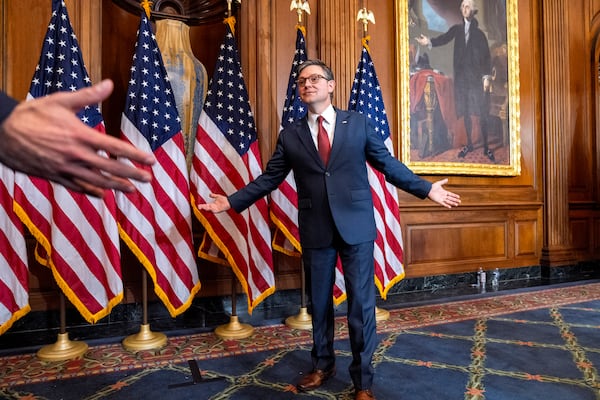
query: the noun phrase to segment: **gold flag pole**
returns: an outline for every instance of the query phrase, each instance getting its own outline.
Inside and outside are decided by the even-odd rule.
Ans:
[[[231,18],[233,13],[232,10],[232,5],[233,1],[235,1],[239,4],[241,4],[241,0],[226,0],[227,2],[228,7],[227,12],[228,18]]]
[[[365,7],[364,2],[362,3],[363,7],[358,11],[357,21],[361,21],[363,25],[363,43],[368,42],[368,26],[369,22],[375,24],[375,18],[373,12]],[[390,318],[390,314],[387,310],[377,307],[376,308],[376,320],[381,321],[386,320]]]
[[[129,351],[139,351],[155,349],[159,349],[163,347],[167,344],[167,338],[165,334],[161,333],[152,332],[148,322],[148,315],[147,305],[148,301],[147,290],[147,272],[143,266],[142,268],[142,300],[143,314],[142,316],[143,320],[138,333],[127,337],[121,342],[124,348]]]
[[[297,329],[309,330],[312,329],[312,316],[308,313],[306,297],[306,282],[304,264],[301,262],[301,303],[299,313],[296,315],[288,317],[285,321],[286,325],[292,328]],[[302,27],[303,25],[302,19],[304,13],[311,15],[310,14],[310,7],[307,0],[292,0],[290,7],[290,11],[296,10],[298,17],[298,26]]]
[[[139,351],[155,349],[159,349],[163,347],[167,344],[167,338],[165,334],[152,332],[148,322],[148,309],[147,305],[148,301],[147,290],[147,270],[142,265],[142,296],[143,320],[138,333],[127,337],[121,342],[125,350],[136,352],[134,351]],[[148,0],[142,0],[140,4],[149,19],[151,15],[151,10],[153,2]]]
[[[308,313],[306,297],[306,285],[305,272],[303,262],[301,268],[301,304],[300,309],[298,314],[293,316],[288,317],[285,321],[285,324],[290,327],[295,329],[312,330],[312,316]]]
[[[215,330],[215,334],[223,339],[242,339],[251,336],[253,333],[254,329],[251,325],[240,323],[237,314],[237,292],[236,277],[232,269],[232,310],[229,323],[219,326]]]
[[[219,326],[215,330],[215,334],[223,339],[242,339],[250,336],[253,334],[254,328],[247,324],[240,323],[237,314],[237,295],[236,276],[232,268],[232,288],[231,292],[232,300],[232,311],[229,323]],[[228,16],[225,22],[231,24],[233,32],[234,21],[232,21],[232,0],[227,0],[228,6]],[[240,4],[242,0],[235,0]]]
[[[62,361],[72,359],[83,355],[88,350],[88,345],[84,342],[70,340],[66,331],[66,309],[64,292],[60,291],[60,330],[57,341],[53,344],[42,347],[36,354],[39,359],[43,361]]]

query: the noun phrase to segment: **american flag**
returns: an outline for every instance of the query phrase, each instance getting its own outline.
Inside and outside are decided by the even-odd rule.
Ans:
[[[93,323],[110,313],[111,308],[121,301],[123,296],[115,197],[112,191],[105,191],[103,199],[74,192],[45,180],[17,173],[15,177],[15,211],[43,248],[44,259],[40,261],[51,268],[58,285],[86,320]],[[76,36],[73,31],[64,1],[54,0],[52,15],[43,44],[42,52],[31,83],[28,98],[36,98],[60,91],[73,91],[91,85],[82,57]],[[87,107],[77,114],[85,123],[104,133],[104,123],[98,107]]]
[[[403,257],[403,246],[398,203],[397,190],[394,186],[386,182],[382,174],[368,166],[370,184],[374,202],[375,219],[378,233],[375,242],[374,256],[375,264],[375,283],[378,288],[383,299],[385,299],[388,291],[396,283],[404,278]],[[368,46],[365,39],[363,43],[361,58],[357,67],[350,96],[348,108],[366,115],[376,130],[382,137],[389,150],[393,155],[393,145],[380,87]]]
[[[14,171],[0,164],[0,335],[7,331],[13,323],[31,310],[28,301],[28,276],[27,253],[22,224],[13,210]]]
[[[298,223],[298,201],[295,180],[291,171],[281,185],[271,194],[270,215],[273,222],[277,228],[273,238],[273,249],[291,256],[298,256],[301,251]],[[304,26],[298,26],[297,30],[295,51],[290,72],[281,121],[281,129],[304,117],[308,111],[307,107],[300,98],[297,91],[297,67],[307,60],[305,37],[305,30]]]
[[[206,97],[204,107],[199,119],[191,175],[192,192],[194,204],[213,202],[208,193],[232,194],[262,173],[262,167],[256,129],[242,72],[237,46],[233,33],[234,17],[225,19],[226,31]],[[202,213],[195,208],[195,213],[207,232],[206,243],[212,242],[220,251],[233,270],[247,296],[249,312],[265,298],[274,292],[275,288],[267,201],[263,198],[240,214],[232,210],[221,214]],[[210,246],[202,246],[198,255],[213,261],[215,255],[205,250]]]
[[[153,177],[150,183],[136,183],[137,190],[132,193],[117,193],[121,238],[137,257],[154,282],[154,290],[174,318],[190,306],[194,296],[200,288],[196,261],[193,249],[189,181],[184,144],[184,139],[173,93],[151,25],[146,15],[142,13],[133,60],[126,102],[121,121],[121,137],[146,152],[153,152],[157,161],[152,167],[148,167]]]

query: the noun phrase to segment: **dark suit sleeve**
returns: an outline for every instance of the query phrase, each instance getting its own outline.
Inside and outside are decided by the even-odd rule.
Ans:
[[[6,94],[0,90],[0,124],[4,123],[3,122],[18,104],[18,101],[14,99]]]
[[[372,167],[384,174],[386,180],[398,188],[404,191],[422,199],[426,198],[430,191],[432,186],[430,182],[413,173],[407,166],[392,155],[386,146],[380,134],[375,131],[365,117],[365,128],[367,132],[367,160]]]
[[[457,35],[457,31],[463,31],[463,25],[453,25],[447,32],[440,35],[434,38],[430,39],[432,47],[436,47],[444,45],[455,39],[456,35]]]
[[[284,144],[284,139],[285,131],[281,131],[277,143],[276,148],[263,173],[254,180],[228,197],[232,209],[239,213],[249,207],[255,202],[268,194],[277,188],[281,184],[288,174],[291,169],[285,157]]]

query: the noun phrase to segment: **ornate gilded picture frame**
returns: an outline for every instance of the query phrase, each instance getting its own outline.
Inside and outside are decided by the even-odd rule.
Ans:
[[[497,176],[518,176],[520,172],[519,52],[517,0],[394,0],[398,24],[396,25],[397,85],[400,154],[404,163],[416,173]],[[463,16],[463,3],[467,4],[475,11],[467,26]]]

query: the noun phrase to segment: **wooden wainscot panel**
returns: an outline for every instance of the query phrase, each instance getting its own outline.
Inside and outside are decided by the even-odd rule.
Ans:
[[[405,251],[404,255],[407,277],[415,277],[459,273],[474,271],[480,266],[504,268],[537,265],[540,259],[543,235],[541,227],[542,215],[540,205],[534,204],[517,208],[508,208],[499,206],[480,208],[463,207],[449,212],[445,210],[428,212],[414,208],[402,214]]]
[[[571,240],[570,247],[574,251],[577,261],[597,260],[600,256],[600,211],[592,209],[586,202],[582,204],[576,204],[569,212],[569,232]]]
[[[409,271],[417,273],[419,270],[418,266],[427,266],[423,271],[428,275],[458,272],[465,269],[465,263],[470,262],[487,263],[505,260],[509,257],[507,244],[509,231],[508,223],[504,220],[456,223],[439,223],[407,227],[407,234],[405,258],[405,262],[410,266]]]
[[[536,219],[532,219],[530,220],[517,220],[515,223],[515,239],[514,243],[515,249],[515,258],[532,257],[539,259],[539,248],[538,244],[541,239],[538,230],[538,224]]]
[[[294,289],[300,287],[301,283],[301,276],[302,266],[300,257],[290,256],[274,251],[273,254],[273,260],[275,271],[275,280],[276,290],[281,290]]]
[[[572,218],[569,222],[571,233],[572,243],[572,247],[575,251],[588,253],[590,249],[591,245],[591,218]]]
[[[29,303],[32,311],[59,309],[59,290],[50,268],[43,266],[36,262],[29,262]]]
[[[35,254],[37,242],[31,235],[26,235],[26,241],[28,265],[29,303],[32,311],[58,309],[60,299],[59,295],[60,291],[50,268],[46,266],[42,265],[38,262]]]

